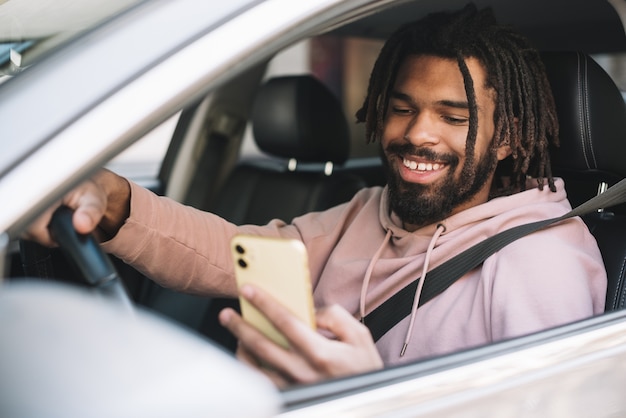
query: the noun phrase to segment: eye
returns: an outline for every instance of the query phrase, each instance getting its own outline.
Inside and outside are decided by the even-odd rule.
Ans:
[[[412,109],[405,107],[400,107],[392,106],[391,109],[392,112],[397,115],[409,115],[413,113]]]
[[[454,116],[445,115],[441,117],[443,118],[443,120],[450,124],[457,125],[464,125],[468,123],[469,119],[470,118]]]

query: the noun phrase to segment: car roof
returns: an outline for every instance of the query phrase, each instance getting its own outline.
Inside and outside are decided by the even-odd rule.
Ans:
[[[530,38],[538,49],[547,50],[580,50],[588,54],[626,51],[626,38],[621,20],[616,10],[609,1],[603,0],[476,0],[472,2],[479,8],[491,7],[499,23],[511,25]],[[342,27],[334,31],[337,35],[385,39],[401,24],[418,19],[427,14],[435,11],[460,9],[467,4],[468,0],[424,0],[420,1],[402,2],[395,6]]]

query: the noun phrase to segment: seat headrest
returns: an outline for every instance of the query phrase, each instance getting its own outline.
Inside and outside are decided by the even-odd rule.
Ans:
[[[542,56],[555,100],[560,128],[560,148],[551,150],[552,167],[555,174],[572,173],[601,179],[605,176],[621,179],[626,176],[626,105],[619,89],[610,77],[591,57],[579,52],[560,51],[562,52],[543,52]]]
[[[349,157],[350,137],[347,122],[340,103],[330,90],[314,77],[306,75],[275,77],[266,82],[259,91],[254,104],[252,114],[253,136],[260,149],[272,155],[284,158],[294,158],[301,162],[325,162],[342,163]]]

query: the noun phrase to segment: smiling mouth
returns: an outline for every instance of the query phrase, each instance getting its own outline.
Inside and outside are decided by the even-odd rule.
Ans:
[[[402,162],[405,167],[413,171],[424,171],[422,172],[435,171],[440,170],[446,166],[446,164],[441,163],[419,162],[407,159],[408,158],[403,158]]]

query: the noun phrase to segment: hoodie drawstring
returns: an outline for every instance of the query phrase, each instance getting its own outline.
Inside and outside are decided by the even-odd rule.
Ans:
[[[380,257],[383,250],[387,244],[392,234],[390,229],[388,229],[385,237],[382,243],[370,261],[369,265],[368,265],[362,285],[360,299],[360,312],[361,322],[363,322],[365,317],[365,303],[367,291],[374,266]]]
[[[429,265],[431,254],[436,242],[441,234],[447,230],[443,224],[439,224],[430,242],[426,253],[421,276],[418,283],[414,297],[413,302],[410,321],[404,343],[401,350],[400,357],[404,355],[410,341],[417,311],[421,294],[426,277]]]

